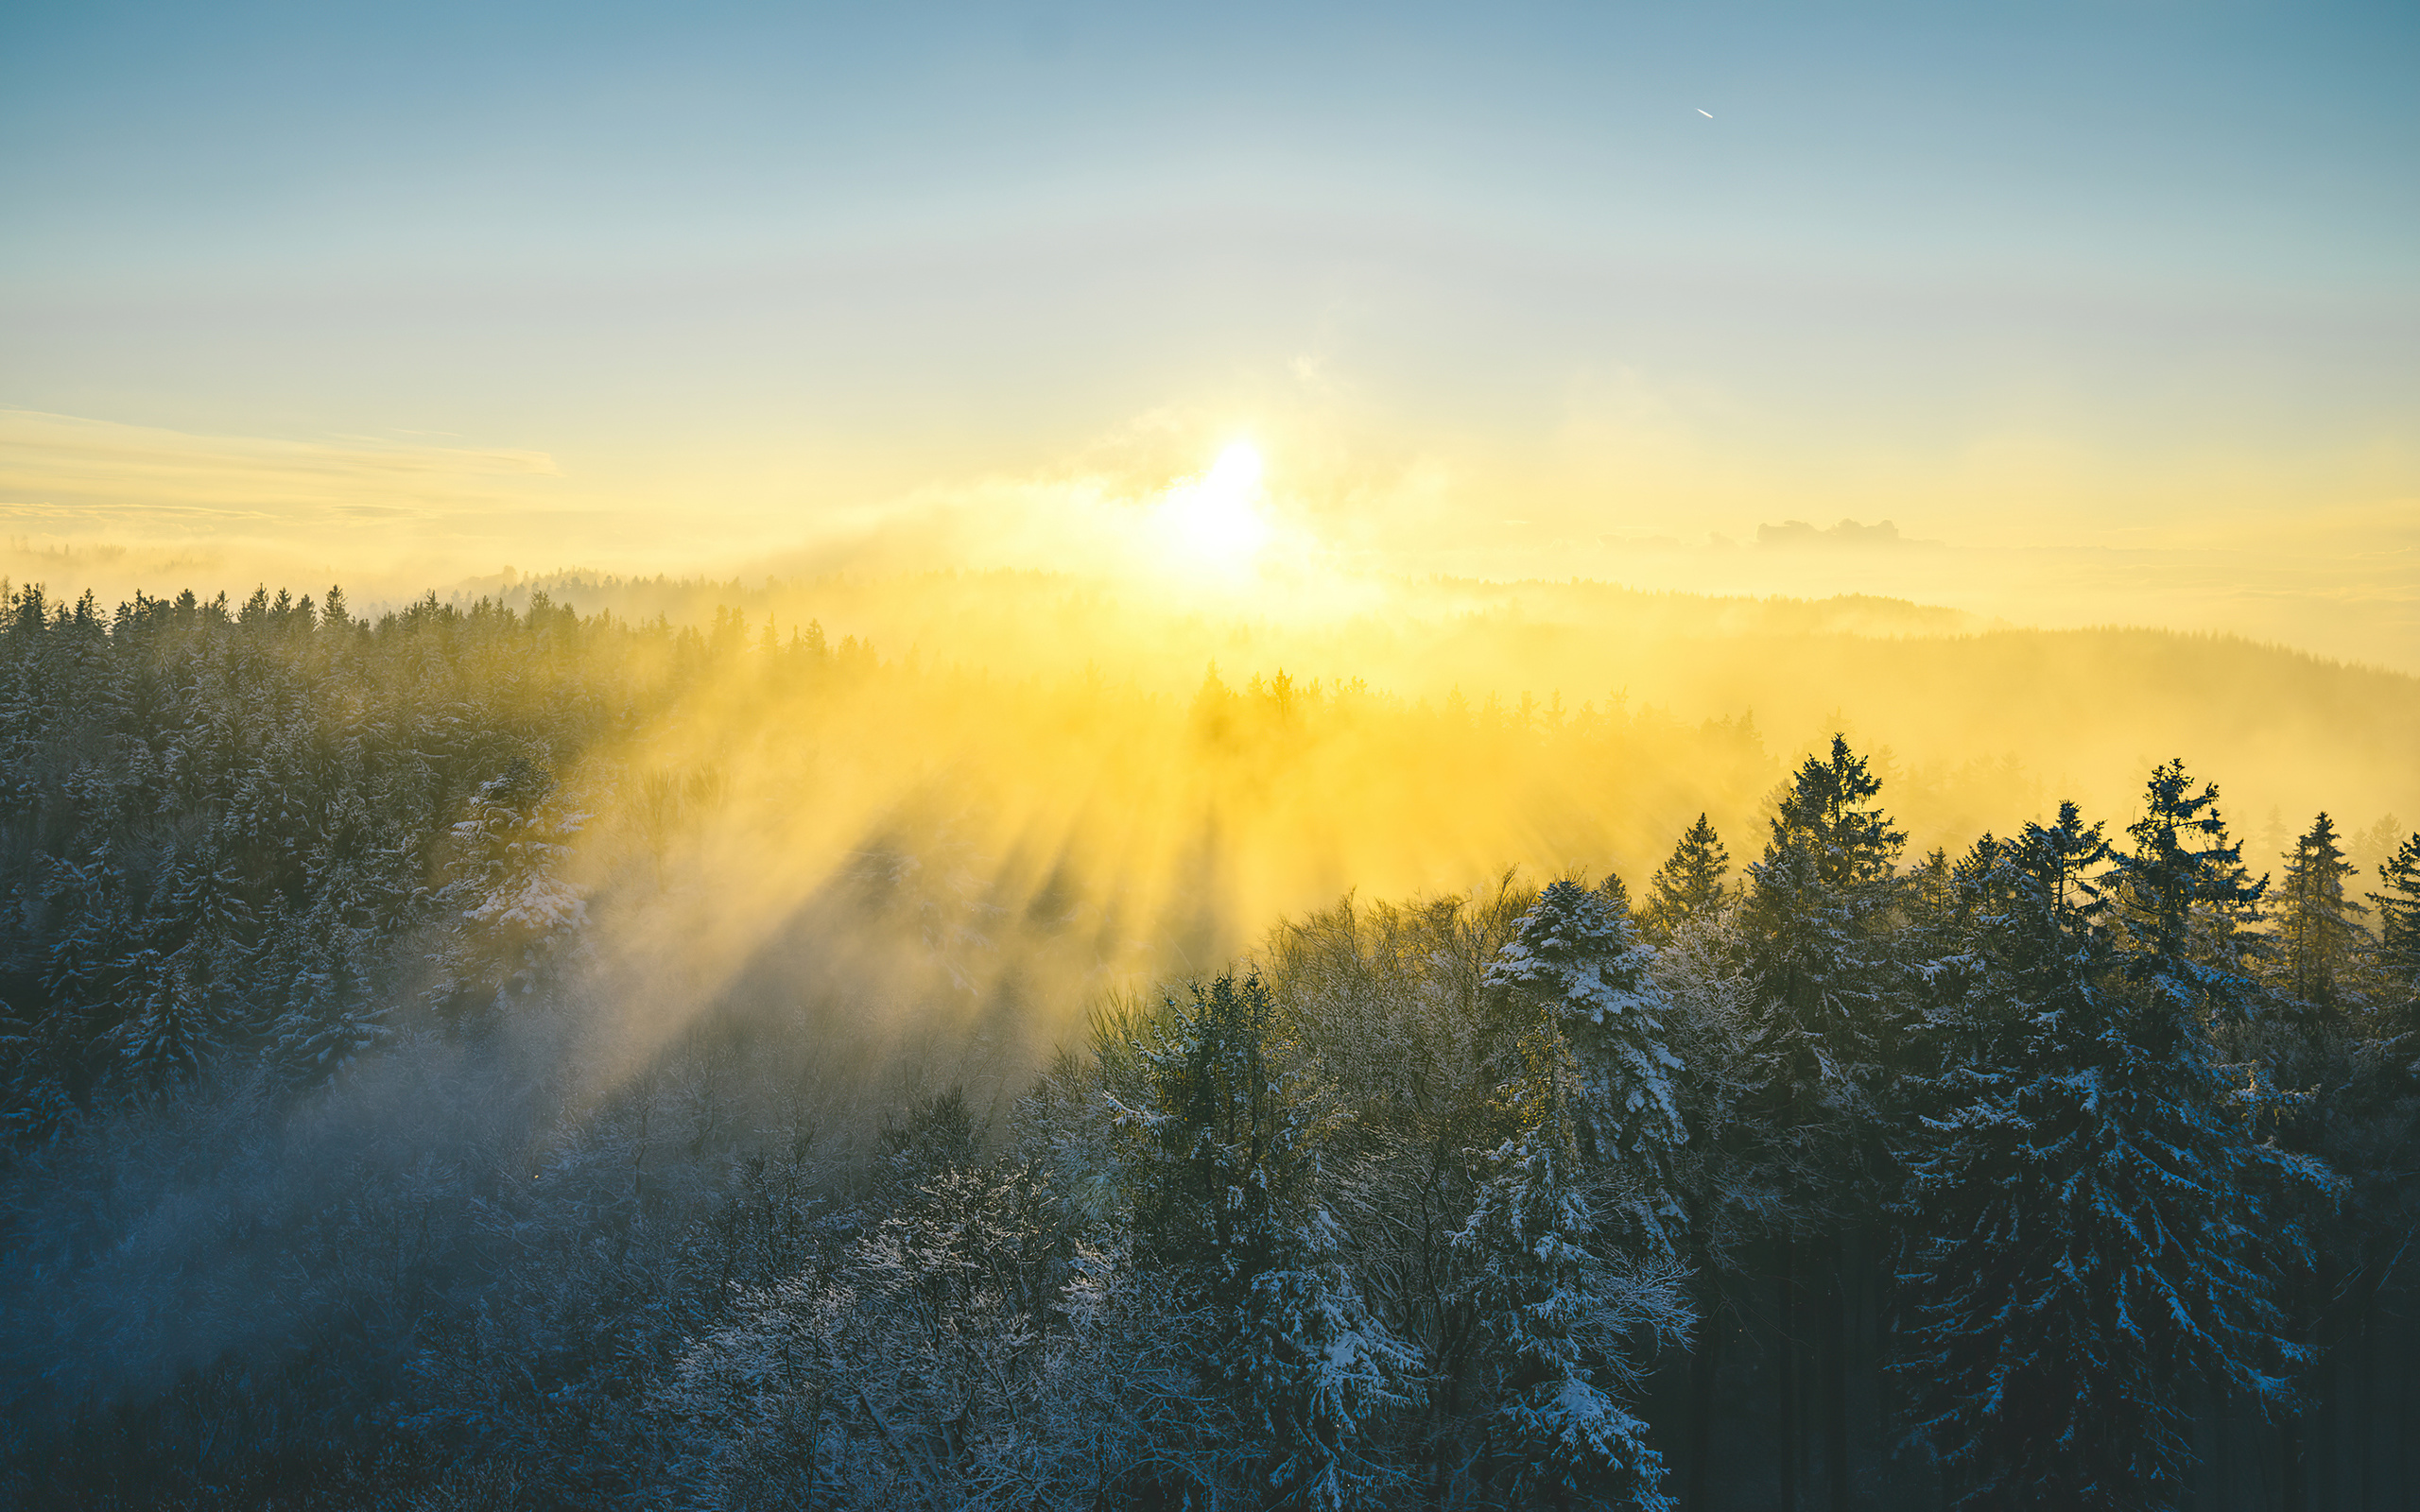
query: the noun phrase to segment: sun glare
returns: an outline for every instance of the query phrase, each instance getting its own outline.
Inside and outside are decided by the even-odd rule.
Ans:
[[[1171,488],[1162,505],[1162,520],[1183,564],[1232,570],[1245,565],[1269,541],[1272,531],[1261,509],[1262,461],[1258,451],[1246,440],[1229,444],[1206,472]]]

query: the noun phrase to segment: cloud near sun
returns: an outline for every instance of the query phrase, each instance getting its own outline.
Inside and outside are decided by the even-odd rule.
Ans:
[[[2290,520],[2237,507],[2204,472],[2167,483],[2212,505],[2189,528],[2070,541],[1937,539],[1906,478],[1851,494],[1776,490],[1730,463],[1708,472],[1669,421],[1582,436],[1564,471],[1476,448],[1394,446],[1385,465],[1305,418],[1224,428],[1204,415],[1155,412],[1023,467],[939,464],[910,486],[853,489],[821,478],[806,457],[735,488],[717,475],[682,476],[665,492],[624,479],[612,490],[542,451],[384,437],[300,440],[205,435],[21,410],[0,410],[0,576],[99,593],[247,591],[256,582],[344,583],[360,603],[398,599],[490,576],[501,567],[746,577],[911,573],[956,567],[1036,569],[1145,588],[1169,604],[1321,616],[1366,609],[1383,580],[1411,575],[1600,578],[1644,588],[1733,594],[1877,593],[2041,625],[2144,621],[2237,631],[2395,667],[2420,666],[2420,513],[2403,497],[2309,507]],[[1963,485],[2025,518],[2027,501],[2075,492],[2066,460],[2004,450],[1979,452]],[[1692,483],[1728,500],[1633,524],[1617,498]],[[1894,517],[1908,540],[1889,549],[1790,550],[1786,520],[1807,519],[1825,540],[1882,541],[1876,521]]]
[[[164,571],[227,575],[237,589],[257,574],[332,572],[398,595],[514,559],[539,570],[576,565],[705,571],[727,569],[736,557],[784,553],[795,565],[910,570],[957,565],[1034,567],[1224,593],[1249,588],[1276,555],[1303,570],[1318,553],[1307,532],[1281,518],[1265,484],[1262,455],[1248,439],[1232,440],[1200,470],[1152,483],[1127,471],[1073,470],[940,483],[899,496],[769,526],[760,512],[685,521],[712,556],[665,558],[666,511],[649,502],[606,497],[568,477],[547,453],[381,438],[302,441],[194,434],[23,410],[0,410],[0,512],[14,576],[88,576],[95,559],[127,566],[130,550]]]

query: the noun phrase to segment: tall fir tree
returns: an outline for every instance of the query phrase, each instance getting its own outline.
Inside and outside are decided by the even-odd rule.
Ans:
[[[2190,1460],[2183,1394],[2194,1381],[2238,1395],[2265,1412],[2290,1412],[2295,1398],[2290,1373],[2305,1357],[2276,1302],[2281,1277],[2307,1254],[2290,1198],[2332,1181],[2325,1167],[2263,1142],[2257,1117],[2267,1100],[2256,1073],[2223,1063],[2215,1032],[2252,1021],[2259,1001],[2245,969],[2242,925],[2256,908],[2267,884],[2248,878],[2217,805],[2216,784],[2196,785],[2180,761],[2159,765],[2148,780],[2143,816],[2128,828],[2132,849],[2113,855],[2106,878],[2110,1001],[2072,1087],[2086,1098],[2083,1137],[2089,1178],[2067,1182],[2066,1223],[2084,1244],[2067,1261],[2113,1343],[2104,1369],[2123,1386],[2107,1410],[2133,1412],[2132,1453],[2085,1488],[2102,1506],[2145,1508],[2171,1504]],[[2037,1147],[2066,1152],[2074,1146],[2054,1141]]]
[[[2117,885],[2114,899],[2130,975],[2142,990],[2169,999],[2180,1023],[2213,1024],[2239,1021],[2252,1010],[2253,985],[2245,970],[2243,927],[2256,917],[2268,880],[2252,881],[2241,862],[2241,843],[2228,840],[2216,783],[2204,783],[2197,793],[2181,759],[2157,765],[2148,782],[2144,816],[2128,828],[2134,850],[2113,857]]]
[[[1678,840],[1671,854],[1650,881],[1648,903],[1638,918],[1641,928],[1651,939],[1665,940],[1685,921],[1707,917],[1719,907],[1725,895],[1725,880],[1730,869],[1730,854],[1703,811]]]
[[[2388,996],[2397,1003],[2396,1022],[2408,1028],[2420,1022],[2420,833],[2413,833],[2378,869],[2381,890],[2368,895],[2379,917],[2377,962]]]
[[[1964,1000],[1933,1021],[1946,1064],[1931,1084],[1904,1190],[1909,1251],[1899,1280],[1907,1318],[1897,1369],[1908,1385],[1915,1434],[1952,1468],[1962,1506],[2157,1507],[2181,1465],[2184,1431],[2172,1387],[2159,1379],[2141,1314],[2166,1289],[2159,1266],[2179,1257],[2148,1249],[2147,1238],[2163,1232],[2164,1215],[2143,1210],[2167,1189],[2146,1129],[2109,1115],[2156,1105],[2156,1071],[2112,992],[2117,960],[2092,869],[2107,853],[2101,831],[2065,803],[2052,826],[2027,825],[2014,841],[1978,847],[1962,880],[1971,903]]]
[[[1862,1247],[1879,1201],[1891,1061],[1910,1016],[1890,927],[1905,887],[1894,865],[1905,838],[1876,802],[1882,784],[1838,733],[1826,756],[1806,758],[1781,797],[1764,855],[1750,867],[1743,919],[1754,1018],[1745,1053],[1756,1089],[1747,1109],[1760,1124],[1769,1178],[1785,1197],[1771,1218],[1780,1343],[1780,1504],[1794,1512],[1809,1439],[1804,1407],[1810,1393],[1821,1415],[1830,1495],[1836,1503],[1849,1496],[1845,1314],[1854,1282],[1851,1246]],[[1803,1332],[1830,1370],[1811,1393],[1799,1366]],[[1815,1281],[1813,1330],[1801,1327],[1802,1292]],[[1818,1241],[1802,1256],[1799,1242],[1811,1232]]]
[[[1483,973],[1483,988],[1497,1006],[1499,1037],[1521,1066],[1516,1074],[1546,1077],[1558,1117],[1569,1123],[1579,1153],[1622,1210],[1627,1240],[1668,1252],[1682,1224],[1670,1166],[1671,1155],[1685,1140],[1672,1081],[1681,1064],[1668,1045],[1666,1024],[1670,1005],[1651,977],[1650,956],[1632,923],[1607,896],[1561,879],[1546,888]]]
[[[160,1093],[196,1074],[218,1040],[218,1027],[210,1012],[206,992],[195,980],[189,957],[147,952],[144,969],[139,973],[133,1013],[119,1034],[121,1058],[137,1087]]]
[[[1320,1152],[1340,1117],[1286,1032],[1271,996],[1258,977],[1228,974],[1191,988],[1187,1005],[1169,999],[1155,1036],[1138,1048],[1149,1100],[1138,1105],[1111,1098],[1111,1108],[1127,1134],[1128,1173],[1138,1232],[1147,1259],[1200,1305],[1208,1326],[1195,1346],[1201,1374],[1228,1395],[1260,1441],[1256,1475],[1279,1504],[1331,1509],[1359,1503],[1379,1479],[1362,1448],[1372,1416],[1407,1399],[1417,1357],[1373,1316],[1340,1259],[1342,1230],[1318,1199]]]
[[[1497,1075],[1511,1133],[1482,1162],[1472,1213],[1453,1243],[1465,1276],[1458,1294],[1475,1320],[1478,1386],[1490,1408],[1491,1465],[1505,1493],[1519,1504],[1602,1503],[1663,1509],[1663,1459],[1646,1443],[1645,1425],[1606,1388],[1636,1373],[1626,1356],[1638,1322],[1672,1334],[1686,1328],[1686,1312],[1668,1278],[1685,1222],[1671,1163],[1685,1138],[1673,1081],[1681,1064],[1666,1041],[1669,1005],[1650,973],[1651,958],[1616,899],[1564,879],[1550,885],[1523,915],[1481,979],[1492,1007]]]
[[[1483,1474],[1515,1505],[1611,1505],[1660,1512],[1673,1504],[1663,1493],[1664,1461],[1647,1440],[1647,1426],[1596,1379],[1634,1345],[1632,1325],[1664,1312],[1674,1333],[1685,1316],[1604,1253],[1570,1109],[1539,1081],[1514,1093],[1523,1127],[1489,1157],[1473,1211],[1452,1244],[1463,1276],[1455,1297],[1473,1318],[1479,1396],[1488,1404]]]
[[[1876,802],[1881,784],[1836,733],[1827,758],[1807,757],[1780,799],[1764,856],[1750,867],[1747,920],[1751,936],[1751,970],[1766,1010],[1753,1048],[1766,1066],[1776,1099],[1804,1114],[1820,1103],[1858,1099],[1884,1058],[1893,1007],[1883,927],[1899,890],[1893,866],[1905,839]]]
[[[2356,868],[2346,861],[2331,817],[2323,811],[2285,857],[2287,864],[2276,900],[2281,993],[2307,1011],[2334,1016],[2358,1005],[2360,957],[2368,936],[2360,919],[2368,911],[2345,893],[2344,881]]]

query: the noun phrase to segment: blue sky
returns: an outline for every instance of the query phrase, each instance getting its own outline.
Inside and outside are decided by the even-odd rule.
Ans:
[[[1171,473],[1249,429],[1307,517],[1397,565],[1521,565],[1613,530],[1737,535],[1767,520],[1890,515],[1922,538],[2035,546],[2177,538],[2214,515],[2239,532],[2314,509],[2394,524],[2420,498],[2411,434],[2420,384],[2420,11],[2409,7],[2123,4],[1833,7],[56,7],[11,15],[0,91],[0,408],[203,438],[543,453],[560,480],[535,509],[587,509],[562,549],[593,559],[673,549],[647,522],[728,516],[717,550],[805,539],[838,520],[1004,478]],[[62,492],[51,454],[0,482],[28,529],[74,534],[91,503],[118,529],[182,486],[139,460]]]

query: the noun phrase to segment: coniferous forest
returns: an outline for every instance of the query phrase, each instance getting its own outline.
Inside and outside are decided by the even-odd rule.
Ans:
[[[2280,854],[2249,846],[2201,752],[2160,752],[2123,812],[2058,801],[2000,832],[1911,845],[1888,761],[1861,737],[1775,760],[1746,718],[1687,726],[1615,707],[1434,707],[1271,672],[1172,701],[1099,679],[1014,681],[720,615],[702,628],[484,600],[354,617],[340,595],[59,603],[21,589],[0,632],[0,1503],[27,1507],[550,1508],[2403,1508],[2420,1505],[2420,833],[2362,859],[2340,816],[2298,818]],[[1393,895],[1319,862],[1254,864],[1242,841],[1379,815],[1392,879],[1419,832],[1450,835],[1464,890]]]

